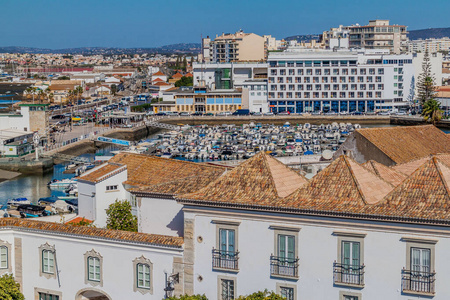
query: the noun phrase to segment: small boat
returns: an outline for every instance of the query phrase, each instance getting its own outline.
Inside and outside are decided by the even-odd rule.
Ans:
[[[26,198],[22,197],[23,198],[17,198],[9,199],[7,203],[8,207],[17,206],[23,204],[31,204],[31,201]]]
[[[77,184],[77,181],[72,179],[65,179],[59,180],[55,179],[48,183],[49,188],[52,189],[64,189],[70,186],[71,185]]]
[[[52,197],[43,197],[38,200],[38,204],[41,205],[46,205],[54,203],[58,200],[58,197],[54,196],[50,196]]]
[[[22,218],[31,217],[48,216],[48,212],[46,211],[44,206],[29,204],[22,204],[17,207],[17,211],[19,211],[20,215]]]

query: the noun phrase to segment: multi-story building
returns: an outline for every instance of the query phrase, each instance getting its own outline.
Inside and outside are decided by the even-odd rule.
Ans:
[[[388,49],[393,53],[398,54],[402,52],[402,48],[407,39],[407,26],[401,25],[390,25],[388,20],[371,20],[368,25],[362,26],[358,25],[354,25],[347,27],[350,31],[350,36],[349,47],[352,48],[381,49]]]
[[[210,62],[211,58],[211,40],[208,35],[206,38],[202,38],[202,44],[201,55],[199,60],[202,62]]]
[[[242,93],[244,94],[248,93],[249,104],[248,108],[252,111],[257,112],[268,112],[267,91],[267,63],[193,63],[194,81],[194,86],[204,86],[211,90],[220,89],[242,89]]]
[[[254,61],[260,61],[264,60],[265,54],[265,39],[262,37],[253,33],[244,33],[243,31],[239,31],[233,34],[227,33],[216,37],[210,44],[212,58],[211,59],[212,62],[231,62]]]
[[[416,53],[419,52],[424,52],[428,51],[429,53],[433,53],[447,51],[447,53],[450,49],[450,38],[446,37],[438,39],[436,39],[432,38],[423,40],[421,39],[415,40],[411,40],[407,42],[408,50],[408,52]]]
[[[288,51],[277,53],[270,53],[268,61],[268,99],[270,107],[273,112],[288,111],[292,113],[317,112],[372,112],[377,110],[407,108],[412,100],[414,83],[414,71],[411,54],[397,55],[391,55],[388,50],[334,51],[328,50]]]
[[[340,48],[344,48],[348,49],[349,47],[349,37],[350,31],[348,27],[341,25],[340,24],[338,28],[332,28],[328,31],[324,31],[322,35],[322,43],[325,48],[329,49]]]

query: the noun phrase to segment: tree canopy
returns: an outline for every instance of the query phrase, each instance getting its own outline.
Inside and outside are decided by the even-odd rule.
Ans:
[[[0,299],[3,300],[21,300],[25,299],[24,295],[20,292],[20,284],[16,282],[15,281],[13,276],[11,275],[6,274],[0,277]]]
[[[417,97],[419,101],[419,104],[423,106],[425,102],[433,98],[436,93],[435,80],[434,76],[431,71],[431,67],[430,56],[427,50],[424,55],[422,66],[422,73],[419,75],[417,85],[417,93],[418,93]]]
[[[442,114],[443,112],[440,107],[441,103],[438,101],[434,99],[430,99],[424,103],[422,113],[423,116],[426,121],[435,125],[442,119]]]
[[[180,80],[176,81],[175,84],[176,87],[187,86],[193,86],[193,77],[189,77],[183,76]]]
[[[129,231],[136,232],[138,231],[138,225],[136,216],[132,215],[131,204],[127,201],[120,201],[116,200],[113,204],[110,205],[106,211],[107,217],[107,228],[109,229]]]

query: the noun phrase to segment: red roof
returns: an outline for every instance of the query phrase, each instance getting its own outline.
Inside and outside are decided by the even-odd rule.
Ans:
[[[158,72],[152,75],[153,76],[165,76],[165,74],[160,71],[158,71]]]
[[[152,85],[159,86],[165,86],[170,85],[168,83],[164,82],[157,82]]]
[[[178,72],[178,73],[175,74],[171,77],[176,78],[180,78],[184,76]]]
[[[193,75],[192,74],[188,72],[189,73],[187,73],[183,76],[188,77],[193,77]]]
[[[159,78],[157,78],[151,81],[155,82],[165,82],[161,79]]]
[[[81,222],[82,221],[89,223],[89,224],[93,222],[92,220],[89,220],[83,217],[78,216],[71,220],[65,223],[66,224],[77,224]]]

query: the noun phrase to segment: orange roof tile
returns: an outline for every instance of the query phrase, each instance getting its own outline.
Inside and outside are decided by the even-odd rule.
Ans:
[[[154,76],[165,76],[165,74],[160,71],[157,72],[151,75]]]
[[[78,177],[81,180],[87,181],[95,183],[99,182],[125,170],[126,168],[127,167],[120,164],[110,163],[105,163],[95,168],[94,168]]]
[[[111,162],[126,165],[128,170],[128,177],[125,183],[133,187],[129,190],[135,192],[140,191],[140,192],[172,194],[185,193],[200,189],[216,179],[225,172],[226,168],[222,167],[190,162],[145,155],[141,154],[125,153],[119,153],[109,160]]]
[[[397,171],[405,174],[409,176],[410,175],[421,166],[426,162],[431,159],[431,156],[425,156],[427,157],[422,157],[405,163],[394,166],[392,168]],[[450,167],[450,154],[438,154],[436,155],[435,155],[440,161]]]
[[[275,159],[262,152],[261,152],[232,170],[227,172],[204,188],[193,193],[180,195],[176,198],[189,200],[228,203],[266,205],[275,205],[281,197],[285,197],[307,182],[305,178]]]
[[[379,201],[394,188],[392,185],[346,156],[341,156],[310,180],[307,184],[285,199],[283,199],[283,206],[305,209],[310,209],[328,211],[353,211],[361,208],[370,203],[375,203]]]
[[[152,82],[165,82],[161,79],[159,78],[155,78],[157,79],[152,80]]]
[[[157,82],[152,84],[155,86],[166,86],[171,85],[165,82]]]
[[[440,130],[432,125],[417,126],[380,128],[373,128],[357,129],[356,132],[364,137],[376,147],[385,154],[397,164],[404,163],[422,157],[429,155],[449,152],[450,146],[450,136]]]
[[[178,72],[171,77],[173,78],[180,78],[184,76]]]
[[[38,230],[38,231],[55,233],[65,235],[69,234],[71,235],[105,239],[108,240],[119,240],[123,242],[128,242],[163,246],[181,248],[183,244],[183,238],[153,234],[149,234],[133,232],[106,229],[83,226],[76,226],[64,224],[38,221],[14,218],[2,218],[0,221],[0,228],[17,228]]]
[[[188,77],[193,77],[193,73],[192,75],[190,72],[187,73],[183,76]]]
[[[65,222],[65,224],[77,224],[83,221],[89,223],[89,224],[93,222],[92,220],[89,220],[83,217],[78,216],[69,221]]]
[[[450,168],[442,163],[438,158],[433,157],[420,167],[408,178],[401,184],[397,187],[379,203],[373,206],[367,207],[364,211],[365,213],[388,216],[399,216],[409,218],[434,219],[441,220],[450,220],[450,191],[449,187],[450,181]]]
[[[400,184],[407,176],[404,174],[395,170],[394,168],[391,168],[372,160],[370,160],[363,164],[363,166],[369,170],[394,186],[396,186]]]

